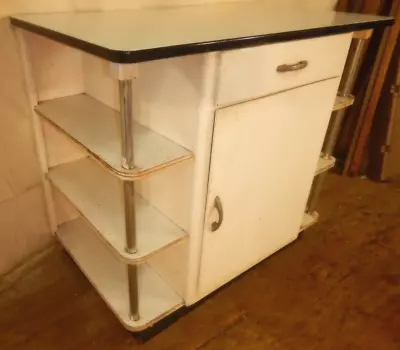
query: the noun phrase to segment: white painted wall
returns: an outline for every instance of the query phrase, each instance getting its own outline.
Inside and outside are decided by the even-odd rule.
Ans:
[[[51,237],[46,219],[42,190],[40,184],[40,172],[34,145],[27,98],[25,94],[21,65],[16,43],[13,33],[5,16],[12,13],[51,12],[95,9],[128,8],[180,5],[192,5],[200,3],[227,2],[233,0],[0,0],[0,152],[0,275],[7,272],[20,263],[34,252],[42,250],[44,246],[51,242]],[[284,5],[293,8],[305,8],[332,9],[336,0],[259,0],[267,1],[280,6]],[[236,0],[250,2],[253,0]]]
[[[19,13],[44,12],[66,11],[100,9],[113,9],[136,8],[181,5],[193,5],[201,3],[231,2],[236,1],[245,1],[250,2],[256,0],[34,0],[2,0],[0,3],[0,14]],[[332,9],[337,0],[258,0],[281,6],[283,5],[297,8],[305,7],[323,9]]]

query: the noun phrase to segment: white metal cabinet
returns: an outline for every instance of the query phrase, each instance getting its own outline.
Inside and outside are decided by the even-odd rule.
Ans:
[[[218,110],[216,114],[212,150],[199,284],[199,292],[202,297],[214,290],[295,239],[298,235],[307,199],[314,175],[317,161],[327,127],[339,82],[338,77],[260,99]],[[215,209],[215,197],[220,197],[223,213],[222,225],[213,233],[211,225],[220,219],[222,214]]]

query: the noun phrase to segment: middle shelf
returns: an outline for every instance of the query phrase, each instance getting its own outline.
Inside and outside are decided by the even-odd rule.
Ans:
[[[124,212],[122,193],[122,183],[119,179],[104,171],[92,160],[87,157],[82,159],[54,167],[49,171],[48,178],[82,214],[91,224],[95,228],[98,235],[123,260],[128,263],[136,263],[150,255],[183,239],[187,235],[184,231],[135,192],[136,217],[137,253],[131,255],[125,251],[126,242]]]
[[[41,102],[34,110],[81,146],[83,146],[93,158],[99,161],[110,170],[120,176],[136,180],[150,173],[194,157],[192,152],[148,128],[138,123],[134,123],[134,149],[135,169],[129,170],[122,167],[121,142],[119,123],[119,115],[117,111],[100,102],[86,94],[79,94]]]

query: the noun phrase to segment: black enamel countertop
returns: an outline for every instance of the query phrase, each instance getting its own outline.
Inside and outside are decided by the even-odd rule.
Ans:
[[[190,6],[155,9],[95,12],[79,12],[21,15],[11,16],[12,24],[72,46],[114,62],[123,63],[133,63],[192,54],[254,46],[270,43],[322,36],[373,28],[392,24],[394,18],[328,11],[296,10],[281,9],[262,3],[245,3]]]

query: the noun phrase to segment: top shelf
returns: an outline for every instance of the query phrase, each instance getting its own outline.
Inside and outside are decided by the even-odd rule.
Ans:
[[[128,170],[122,167],[121,142],[120,137],[118,112],[85,94],[73,95],[42,102],[35,108],[36,112],[42,116],[76,142],[85,148],[92,157],[105,165],[108,169],[127,180],[138,180],[155,171],[160,170],[172,165],[189,159],[193,156],[190,151],[136,122],[134,126],[134,150],[135,168]]]
[[[373,28],[393,23],[393,18],[349,13],[338,13],[331,11],[318,11],[307,9],[300,10],[261,2],[253,3],[242,3],[171,7],[167,8],[97,12],[79,12],[21,15],[11,17],[12,24],[117,63],[134,63],[193,54],[255,46],[264,44],[344,33]]]

